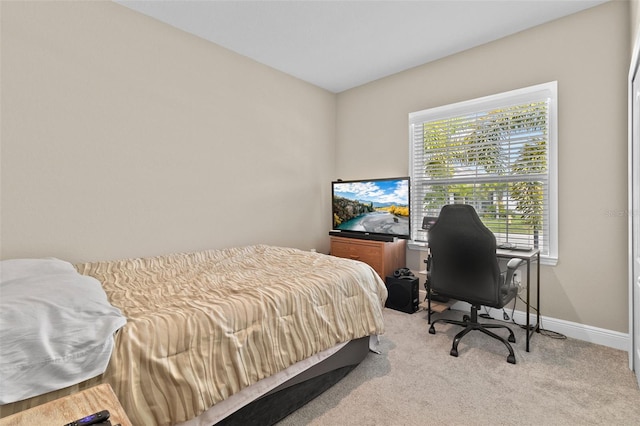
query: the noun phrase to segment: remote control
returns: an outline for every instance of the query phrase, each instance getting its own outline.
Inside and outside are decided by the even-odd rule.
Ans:
[[[108,410],[103,410],[98,412],[97,412],[85,417],[64,425],[65,426],[88,426],[98,424],[104,422],[109,418],[110,414]]]

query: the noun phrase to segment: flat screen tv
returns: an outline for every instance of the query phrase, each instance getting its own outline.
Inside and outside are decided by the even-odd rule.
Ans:
[[[389,238],[410,239],[409,205],[410,201],[410,181],[408,177],[392,178],[344,181],[340,180],[332,182],[332,214],[333,222],[331,234],[353,237],[368,237],[375,240],[376,235],[382,239]]]

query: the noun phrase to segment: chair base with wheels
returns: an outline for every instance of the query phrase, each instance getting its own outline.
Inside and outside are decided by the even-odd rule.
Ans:
[[[465,335],[474,330],[478,330],[487,335],[502,342],[507,347],[509,354],[506,361],[512,364],[516,364],[515,354],[510,343],[516,343],[515,335],[508,325],[498,324],[480,323],[478,320],[478,312],[479,306],[472,305],[471,310],[471,316],[464,315],[463,321],[448,319],[438,319],[432,322],[429,331],[430,335],[436,333],[434,325],[438,322],[452,324],[464,327],[454,338],[450,355],[458,357],[458,345],[460,341]],[[509,337],[506,339],[488,329],[502,328],[509,331]]]

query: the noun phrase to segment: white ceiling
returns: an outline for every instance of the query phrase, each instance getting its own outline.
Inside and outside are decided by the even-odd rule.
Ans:
[[[611,0],[411,0],[294,1],[148,0],[114,0],[120,4],[205,39],[276,69],[336,93],[509,35],[546,22],[604,3]]]

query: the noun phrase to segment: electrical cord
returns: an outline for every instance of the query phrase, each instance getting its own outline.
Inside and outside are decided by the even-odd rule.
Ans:
[[[551,338],[558,339],[562,340],[568,338],[564,334],[544,329],[542,323],[542,318],[539,318],[538,330],[540,334]],[[518,298],[521,301],[526,304],[527,302],[518,294],[517,298],[514,298],[514,302],[513,305],[511,318],[513,323],[526,330],[527,328],[526,324],[519,324],[513,319],[513,315],[515,311],[515,306]],[[537,326],[533,325],[529,325],[529,331],[533,330]],[[537,308],[531,307],[535,312],[538,312]],[[504,313],[504,307],[503,310]]]
[[[520,324],[515,321],[514,317],[516,305],[518,299],[522,302],[526,304],[526,301],[518,294],[514,301],[513,305],[511,309],[511,315],[508,314],[504,307],[502,308],[503,314],[503,320],[507,322],[510,320],[514,324],[523,329],[527,329],[527,324]],[[540,317],[540,321],[537,328],[540,334],[550,338],[559,339],[565,339],[568,337],[560,333],[544,329],[542,325],[542,320]],[[494,318],[489,312],[490,308],[484,306],[484,312],[478,315],[480,317],[486,319],[491,319],[495,320],[500,321],[500,319]],[[529,324],[529,331],[533,331],[536,326],[533,324]],[[536,312],[539,311],[534,307],[530,307]]]

